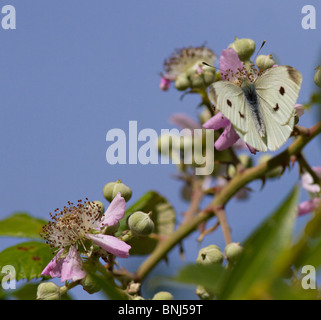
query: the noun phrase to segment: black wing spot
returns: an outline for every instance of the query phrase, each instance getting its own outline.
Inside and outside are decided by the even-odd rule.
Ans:
[[[278,102],[274,108],[273,107],[274,111],[278,111],[279,109],[279,107]]]
[[[227,98],[227,103],[229,107],[232,107],[232,102],[228,99]]]
[[[245,117],[244,114],[242,114],[239,110],[239,114],[241,118],[244,118]]]
[[[281,86],[279,90],[280,94],[283,96],[285,94],[285,90],[284,87]]]

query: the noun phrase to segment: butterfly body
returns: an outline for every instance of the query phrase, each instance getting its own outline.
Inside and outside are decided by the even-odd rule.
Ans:
[[[218,81],[211,85],[209,89],[209,98],[225,117],[230,120],[234,128],[243,141],[257,150],[266,152],[268,148],[272,151],[279,149],[288,139],[294,127],[295,111],[294,106],[296,102],[302,81],[302,77],[299,71],[292,67],[288,66],[279,66],[274,68],[269,68],[260,75],[253,81],[243,78],[238,81],[239,85],[230,81]]]
[[[255,124],[255,126],[259,133],[261,137],[265,137],[265,128],[264,124],[260,110],[259,104],[259,100],[255,89],[255,85],[249,81],[245,80],[246,81],[242,81],[241,88],[246,98],[246,101],[250,110],[251,115]]]

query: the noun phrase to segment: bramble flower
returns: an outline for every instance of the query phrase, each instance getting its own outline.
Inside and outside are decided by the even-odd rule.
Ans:
[[[319,184],[315,183],[314,182],[313,177],[307,172],[302,175],[301,179],[302,187],[309,192],[309,193],[311,197],[310,199],[299,204],[298,209],[298,214],[299,216],[312,212],[318,208],[321,204],[321,189]],[[320,179],[321,179],[321,167],[312,167],[313,170]]]
[[[52,248],[56,248],[58,252],[54,258],[49,263],[43,271],[41,275],[48,275],[52,277],[60,277],[62,282],[69,280],[78,280],[85,277],[86,273],[82,268],[82,262],[81,255],[85,256],[89,256],[92,249],[92,245],[95,244],[110,253],[119,257],[128,258],[131,246],[119,239],[113,236],[104,234],[105,229],[116,224],[124,215],[126,207],[125,199],[118,193],[109,206],[105,213],[101,216],[101,206],[94,202],[87,202],[83,203],[80,199],[75,207],[70,201],[68,206],[63,208],[63,210],[56,209],[54,214],[50,214],[52,221],[43,227],[43,237]]]
[[[175,51],[164,63],[165,74],[162,75],[160,86],[161,90],[168,90],[171,82],[175,82],[175,85],[178,90],[185,90],[188,88],[196,88],[205,87],[214,82],[215,76],[215,69],[210,67],[204,66],[203,62],[213,65],[216,58],[215,53],[210,49],[203,46],[199,47],[193,47],[183,48]]]

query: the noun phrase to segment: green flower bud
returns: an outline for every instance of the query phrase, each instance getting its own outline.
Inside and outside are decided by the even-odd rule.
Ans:
[[[199,74],[195,73],[191,78],[191,83],[192,81],[191,88],[199,89],[202,88],[205,88],[206,85],[205,84],[204,76],[203,74]]]
[[[211,118],[212,118],[211,112],[210,112],[208,108],[204,108],[200,114],[200,121],[202,125]]]
[[[235,263],[239,259],[241,254],[243,250],[243,248],[238,244],[240,243],[229,243],[225,248],[224,252],[227,259],[230,263]]]
[[[271,53],[270,55],[259,55],[256,60],[256,64],[259,69],[261,70],[265,70],[272,67],[272,66],[276,64],[272,57]]]
[[[200,265],[207,265],[222,264],[224,257],[223,253],[220,250],[218,246],[214,245],[210,245],[207,247],[203,248],[199,251],[198,256],[196,260],[196,263]]]
[[[120,181],[122,180],[119,180],[115,182],[111,182],[106,184],[103,189],[103,194],[107,201],[111,202],[117,194],[119,192],[120,192],[122,197],[124,198],[126,202],[129,201],[132,195],[132,190],[127,186]]]
[[[112,226],[108,226],[105,231],[104,234],[108,235],[112,235],[118,231],[120,224],[118,221],[116,224]]]
[[[246,38],[240,39],[236,38],[234,42],[229,45],[229,47],[234,49],[242,61],[249,60],[255,50],[255,42],[251,39],[244,39]]]
[[[195,292],[198,297],[202,300],[211,300],[213,299],[213,295],[208,292],[203,286],[199,285],[198,285],[196,289],[196,292]]]
[[[252,157],[246,154],[242,154],[238,157],[241,163],[246,169],[251,167],[253,166],[253,162]],[[235,176],[236,172],[236,170],[235,165],[232,165],[232,164],[228,166],[228,176],[232,178]]]
[[[191,83],[189,79],[185,73],[181,73],[177,78],[175,82],[175,86],[178,90],[183,91],[190,87],[191,85]]]
[[[147,214],[141,211],[137,211],[129,216],[128,223],[129,229],[132,231],[133,235],[142,236],[147,236],[153,232],[154,228],[154,223],[150,217],[150,214]]]
[[[51,282],[43,282],[45,283],[40,283],[37,289],[37,300],[60,300],[61,298],[61,294],[60,289],[55,283]]]
[[[85,204],[86,207],[91,206],[91,207],[96,209],[97,208],[98,208],[101,215],[104,214],[105,210],[104,205],[102,202],[98,201],[90,201]]]
[[[164,291],[162,291],[157,293],[156,293],[152,299],[153,300],[173,300],[174,298],[172,294],[168,292]]]
[[[314,76],[314,80],[315,84],[319,87],[321,87],[321,68],[319,65],[319,67],[315,69],[317,70]]]
[[[205,71],[203,74],[204,81],[206,86],[208,86],[214,82],[215,78],[215,72],[209,71]],[[216,70],[212,68],[214,71]]]
[[[272,179],[273,178],[278,177],[282,172],[282,167],[280,166],[277,167],[269,171],[268,172],[266,175],[267,177]],[[264,163],[268,161],[272,158],[272,156],[268,154],[265,154],[260,157],[258,161],[258,164],[260,164]]]
[[[87,274],[86,277],[81,280],[81,285],[82,285],[84,290],[91,294],[95,293],[101,290],[101,288],[100,284],[95,281],[91,276]]]

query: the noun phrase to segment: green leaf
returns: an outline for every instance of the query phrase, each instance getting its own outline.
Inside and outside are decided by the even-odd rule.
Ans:
[[[272,285],[271,290],[271,297],[275,300],[317,300],[319,294],[318,290],[307,290],[303,289],[300,283],[293,284],[295,283],[288,284],[283,281],[284,280],[279,279]]]
[[[40,239],[40,233],[42,230],[42,228],[48,221],[33,217],[26,213],[16,213],[1,221],[0,222],[0,236],[20,237],[27,238],[36,239]]]
[[[206,290],[214,294],[219,293],[225,273],[228,272],[223,266],[219,265],[199,265],[193,264],[195,265],[189,265],[181,269],[178,275],[174,279],[174,280],[185,283],[199,285],[203,286]]]
[[[156,238],[151,236],[145,237],[139,237],[135,236],[126,242],[132,247],[130,250],[130,255],[146,255],[150,253],[155,249],[157,245],[159,240]]]
[[[0,266],[2,267],[7,265],[11,265],[15,268],[16,276],[16,281],[23,279],[31,280],[32,279],[41,277],[41,273],[43,270],[53,257],[52,251],[48,245],[44,243],[35,241],[31,241],[18,244],[14,246],[7,248],[0,253]]]
[[[275,212],[273,215],[266,219],[264,223],[252,234],[244,244],[244,251],[238,262],[224,284],[222,294],[218,297],[221,299],[253,299],[262,298],[275,279],[279,276],[279,264],[283,254],[290,246],[292,239],[292,233],[297,214],[296,210],[298,195],[298,188],[295,188],[279,208]]]
[[[147,213],[152,211],[151,218],[155,225],[154,234],[161,236],[167,236],[171,234],[174,230],[175,226],[175,212],[172,206],[165,198],[154,191],[149,191],[144,195],[134,204],[129,208],[126,211],[124,218],[120,222],[120,226],[116,236],[121,235],[123,231],[127,230],[127,220],[129,216],[133,213],[137,211],[142,211]],[[136,254],[148,254],[152,252],[156,246],[158,242],[158,238],[151,236],[146,237],[135,237],[127,242],[132,246],[130,253],[131,255]]]

